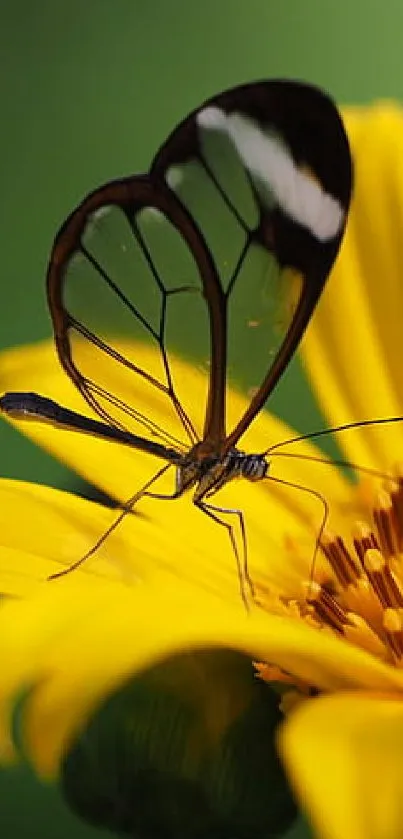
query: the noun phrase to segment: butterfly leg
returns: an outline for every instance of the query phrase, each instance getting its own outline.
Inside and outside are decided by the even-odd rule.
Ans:
[[[79,559],[67,568],[48,577],[48,581],[54,580],[64,576],[75,570],[84,564],[91,556],[95,554],[108,538],[116,529],[125,517],[132,512],[135,505],[141,498],[146,496],[165,498],[177,497],[175,494],[171,496],[159,496],[147,492],[148,488],[158,480],[172,465],[169,463],[157,472],[147,483],[122,505],[122,510],[112,523],[91,548]]]
[[[227,530],[236,559],[240,588],[241,596],[247,610],[249,610],[249,604],[245,585],[245,581],[252,598],[254,597],[254,589],[253,582],[249,574],[247,559],[247,544],[245,523],[243,514],[239,509],[216,506],[206,502],[202,499],[194,500],[195,506],[217,523]],[[241,559],[234,532],[234,526],[220,518],[219,514],[229,514],[237,516],[240,527],[242,542],[242,559]]]
[[[317,558],[321,548],[323,535],[329,518],[329,506],[325,497],[319,492],[311,488],[270,475],[266,475],[266,480],[305,493],[318,501],[322,507],[322,515],[315,541],[315,545],[311,562],[311,566],[308,591],[308,600],[309,598],[309,591],[312,587],[314,580],[314,575]]]

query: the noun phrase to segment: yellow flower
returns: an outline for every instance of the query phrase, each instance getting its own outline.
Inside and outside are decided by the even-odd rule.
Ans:
[[[320,490],[332,511],[321,555],[311,580],[312,555],[322,511],[316,498],[269,481],[251,486],[242,481],[224,489],[223,503],[243,509],[248,527],[250,570],[257,598],[247,615],[239,594],[239,581],[226,533],[194,509],[188,497],[169,503],[145,499],[80,570],[51,584],[45,579],[84,554],[111,522],[111,511],[70,495],[33,485],[3,480],[0,485],[0,590],[14,597],[0,610],[0,760],[15,760],[18,750],[12,736],[12,715],[16,700],[26,693],[21,712],[22,749],[42,776],[53,776],[97,707],[130,677],[181,651],[215,649],[239,650],[255,661],[261,677],[283,683],[283,706],[287,716],[278,733],[278,747],[297,797],[322,839],[397,839],[402,833],[400,732],[403,715],[403,566],[403,482],[398,474],[385,485],[365,477],[354,487],[336,466],[313,465],[309,459],[276,458],[273,453],[271,475],[308,487],[320,472]],[[304,343],[304,359],[330,425],[402,413],[400,358],[400,220],[403,209],[403,115],[394,106],[345,111],[356,167],[356,192],[342,252]],[[151,457],[32,422],[22,430],[115,498],[128,499],[156,468]],[[50,343],[2,354],[0,390],[36,390],[80,411],[82,400],[59,369]],[[338,440],[349,460],[388,473],[398,466],[402,430],[398,425],[341,434]],[[257,452],[294,434],[279,421],[265,413],[249,430],[244,447]],[[204,387],[203,375],[182,365],[182,375],[190,377],[189,403],[200,404]],[[321,453],[306,441],[287,450],[310,458]],[[239,416],[243,398],[234,396],[232,407]],[[139,409],[147,396],[139,389],[134,398]],[[210,734],[213,741],[221,724],[215,719]],[[158,423],[169,428],[169,417],[158,414]],[[149,363],[150,350],[139,348]]]

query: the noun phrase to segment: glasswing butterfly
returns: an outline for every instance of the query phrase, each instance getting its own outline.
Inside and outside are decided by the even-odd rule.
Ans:
[[[351,197],[352,167],[347,137],[335,105],[321,90],[305,84],[281,80],[247,84],[214,96],[186,117],[159,148],[148,173],[112,181],[90,193],[65,221],[54,241],[47,276],[47,292],[57,351],[62,366],[98,418],[81,415],[34,393],[6,393],[0,401],[2,411],[16,417],[32,417],[120,443],[160,458],[165,464],[123,505],[118,519],[91,550],[68,569],[75,568],[96,549],[141,496],[176,497],[193,488],[193,503],[228,530],[241,574],[247,575],[245,528],[241,511],[212,505],[210,498],[236,476],[255,482],[268,476],[268,453],[244,453],[237,445],[269,397],[295,351],[312,314],[341,243]],[[194,364],[205,366],[207,387],[203,405],[187,405],[187,388],[174,359],[190,352]],[[231,414],[227,384],[232,378],[252,395],[242,416]],[[171,496],[152,492],[150,487],[173,465],[176,471],[175,489]],[[244,559],[243,572],[232,526],[222,517],[226,512],[237,515],[241,527]],[[155,364],[147,370],[139,362],[139,341],[154,346]],[[147,411],[141,410],[130,397],[140,379],[149,396]],[[154,405],[163,405],[170,416],[169,432],[152,419]]]

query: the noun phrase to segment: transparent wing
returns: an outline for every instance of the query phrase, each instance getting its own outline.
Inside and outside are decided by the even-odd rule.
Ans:
[[[154,159],[150,172],[171,189],[191,214],[212,256],[220,282],[221,306],[226,327],[225,362],[228,382],[240,386],[250,397],[250,406],[243,416],[237,416],[227,393],[227,424],[231,431],[225,443],[226,449],[236,443],[267,399],[295,350],[320,294],[342,238],[351,192],[351,162],[348,144],[338,112],[330,100],[315,88],[292,82],[263,82],[236,88],[211,99],[182,122],[163,145]],[[206,434],[214,438],[214,430],[206,421]]]
[[[65,369],[88,403],[102,419],[115,426],[183,450],[202,437],[209,392],[221,386],[206,376],[206,392],[198,405],[187,405],[187,383],[183,368],[173,350],[209,367],[210,357],[210,309],[217,309],[219,284],[211,258],[190,217],[168,189],[145,175],[108,184],[88,196],[66,221],[55,240],[48,272],[48,296],[59,356]],[[155,418],[164,417],[163,423]]]

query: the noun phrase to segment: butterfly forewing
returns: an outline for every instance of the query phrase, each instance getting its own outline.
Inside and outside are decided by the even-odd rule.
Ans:
[[[227,381],[242,387],[251,400],[248,411],[240,417],[227,400],[227,447],[235,444],[270,394],[296,348],[322,289],[341,240],[351,192],[351,165],[347,140],[335,107],[327,97],[315,88],[291,82],[264,82],[233,89],[210,100],[181,123],[160,149],[153,162],[152,173],[166,183],[192,215],[212,255],[220,280],[224,314],[221,327],[226,331],[226,355]]]
[[[192,223],[165,188],[153,184],[149,178],[139,177],[109,185],[98,190],[83,202],[66,223],[55,242],[48,275],[48,290],[58,349],[63,364],[89,404],[105,420],[113,425],[184,450],[202,436],[208,393],[208,377],[197,405],[187,405],[188,382],[177,358],[181,353],[208,367],[210,356],[210,331],[209,312],[203,294],[202,278],[207,276],[213,293],[218,284],[206,250],[193,228]],[[147,347],[156,351],[144,356]]]

